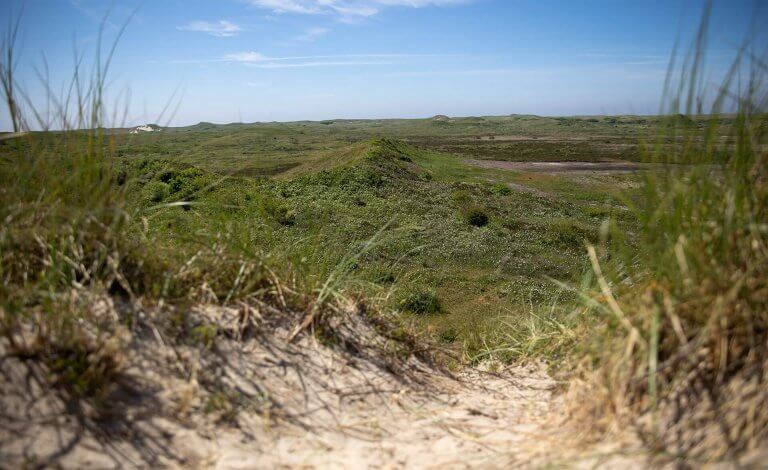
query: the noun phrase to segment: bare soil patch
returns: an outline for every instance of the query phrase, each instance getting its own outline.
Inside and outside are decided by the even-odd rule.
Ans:
[[[596,173],[600,174],[621,173],[629,173],[659,168],[661,167],[657,165],[627,162],[522,162],[491,160],[483,160],[469,159],[464,161],[471,165],[483,168],[512,170],[513,171],[543,173],[551,174],[568,173]]]
[[[572,136],[568,135],[562,136],[551,136],[533,137],[530,135],[484,135],[486,136],[470,137],[465,140],[501,141],[507,141],[514,142],[521,141],[544,142],[580,142],[589,141],[591,137],[579,136]]]

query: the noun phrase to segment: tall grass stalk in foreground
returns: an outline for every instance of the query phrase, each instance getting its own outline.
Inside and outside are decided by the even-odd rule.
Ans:
[[[81,79],[81,64],[76,62],[76,70],[67,92],[55,102],[54,116],[37,111],[29,98],[27,104],[40,129],[49,129],[55,119],[66,133],[30,133],[4,143],[0,160],[0,250],[0,330],[3,353],[39,359],[48,365],[50,372],[78,394],[94,395],[110,381],[121,366],[120,347],[125,337],[123,328],[98,317],[87,305],[91,293],[121,291],[132,297],[135,290],[124,265],[132,248],[127,235],[131,224],[110,155],[111,144],[102,131],[104,78],[108,67],[99,60],[87,87]],[[0,64],[5,98],[15,131],[29,130],[20,105],[26,96],[14,77],[18,20],[2,45]],[[75,131],[87,120],[89,130]]]
[[[590,298],[607,321],[590,346],[587,363],[599,366],[591,381],[592,412],[615,423],[639,422],[641,434],[652,448],[684,458],[708,460],[732,457],[768,443],[768,162],[767,55],[756,55],[752,42],[741,50],[713,99],[705,81],[703,68],[707,22],[706,14],[691,54],[676,77],[674,61],[670,67],[666,97],[668,120],[653,145],[645,146],[646,159],[667,164],[665,171],[645,174],[642,195],[629,202],[641,225],[638,233],[612,232],[613,243],[603,249],[590,248],[590,256],[599,287]],[[702,111],[706,102],[712,102],[709,112]]]

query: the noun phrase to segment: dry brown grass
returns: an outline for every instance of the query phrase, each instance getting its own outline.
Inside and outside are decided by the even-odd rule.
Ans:
[[[676,113],[696,114],[698,103],[705,102],[706,91],[698,88],[707,20],[679,79],[670,79],[671,118],[659,141],[673,137],[685,143],[679,151],[671,152],[660,144],[645,147],[649,161],[693,164],[691,168],[646,175],[643,197],[631,202],[643,228],[635,235],[614,230],[612,246],[590,250],[597,288],[585,297],[591,311],[604,315],[604,324],[585,355],[586,384],[581,385],[589,405],[579,404],[581,417],[590,416],[599,431],[634,424],[648,446],[662,454],[694,462],[734,458],[768,445],[768,151],[768,116],[766,112],[766,62],[743,49],[716,97],[714,107],[704,127]],[[732,126],[716,118],[726,108],[738,109]],[[750,87],[744,87],[742,74],[746,69]]]

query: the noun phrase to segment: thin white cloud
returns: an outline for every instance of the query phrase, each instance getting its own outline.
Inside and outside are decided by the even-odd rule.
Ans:
[[[361,66],[372,66],[391,65],[395,62],[369,61],[315,61],[311,62],[303,62],[289,63],[273,62],[249,64],[249,66],[258,68],[267,69],[303,68],[326,67],[338,67]]]
[[[294,37],[294,40],[304,42],[310,42],[314,41],[330,32],[328,28],[317,27],[315,28],[311,28],[307,30],[303,33],[299,35]]]
[[[230,37],[235,36],[242,31],[241,27],[231,22],[223,20],[213,22],[205,21],[195,21],[183,26],[178,27],[179,30],[205,33],[217,37]]]
[[[320,60],[329,59],[352,59],[387,60],[431,57],[440,57],[440,55],[430,54],[348,54],[326,55],[300,56],[272,57],[256,52],[250,51],[248,52],[242,52],[226,54],[219,61],[247,63],[286,61]]]
[[[222,60],[226,61],[248,63],[258,62],[262,61],[271,60],[262,54],[255,52],[240,52],[238,53],[233,53],[225,55]]]
[[[665,55],[653,54],[643,54],[625,53],[603,52],[587,52],[580,54],[584,56],[595,59],[644,59],[653,60],[666,59],[669,57]]]
[[[353,21],[371,17],[379,13],[382,8],[391,7],[400,7],[419,8],[431,6],[444,6],[468,3],[474,0],[248,0],[252,5],[279,14],[328,15],[334,16],[343,21]]]
[[[390,77],[411,78],[438,76],[506,76],[513,78],[540,78],[544,79],[565,76],[585,76],[591,74],[602,76],[620,77],[628,79],[648,78],[653,79],[664,76],[666,69],[662,67],[646,67],[642,69],[629,69],[613,64],[586,64],[579,66],[527,67],[460,69],[427,70],[415,71],[393,72],[386,75]]]
[[[423,54],[351,54],[329,55],[270,57],[257,52],[250,51],[227,54],[220,59],[206,62],[231,62],[240,63],[246,66],[267,69],[305,68],[310,67],[335,67],[391,65],[415,58],[434,57],[439,57],[439,55]],[[207,61],[174,61],[174,63],[198,63]]]
[[[313,4],[318,2],[302,0],[251,0],[251,3],[258,7],[271,10],[276,13],[288,13],[311,14],[321,13],[322,9],[318,6]]]
[[[348,54],[326,55],[298,56],[273,57],[252,51],[246,51],[227,54],[217,59],[193,59],[171,60],[171,64],[202,64],[228,62],[242,64],[246,66],[267,69],[319,67],[365,66],[384,65],[391,65],[399,63],[405,63],[413,59],[446,57],[438,54]]]

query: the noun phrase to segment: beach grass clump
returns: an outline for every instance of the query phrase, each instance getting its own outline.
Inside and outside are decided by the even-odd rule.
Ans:
[[[636,424],[650,447],[673,455],[701,461],[734,457],[764,445],[768,436],[768,149],[766,61],[742,50],[715,97],[699,86],[706,29],[706,19],[692,53],[677,79],[670,73],[668,88],[669,117],[655,143],[645,145],[646,160],[666,164],[664,171],[646,173],[640,197],[628,202],[639,222],[637,233],[613,229],[611,244],[589,248],[596,289],[587,296],[589,309],[605,318],[586,355],[588,363],[597,364],[591,395],[600,397],[594,410],[597,416],[613,416]],[[700,103],[712,102],[712,109],[704,114]]]

